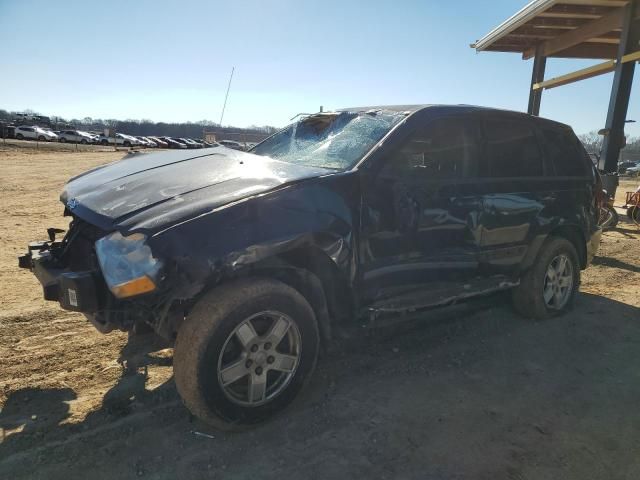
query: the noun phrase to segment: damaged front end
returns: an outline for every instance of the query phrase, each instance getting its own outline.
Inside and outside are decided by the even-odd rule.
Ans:
[[[158,315],[158,309],[164,310],[163,304],[150,294],[157,292],[163,269],[162,263],[153,257],[143,235],[139,233],[124,237],[118,232],[109,234],[75,216],[63,240],[56,240],[56,234],[63,232],[58,229],[48,229],[49,240],[29,243],[27,253],[19,257],[19,266],[31,270],[42,285],[45,300],[58,302],[63,309],[83,313],[100,332],[107,333],[115,329],[129,331],[142,323],[153,324]]]
[[[136,331],[138,325],[148,325],[160,336],[172,340],[185,316],[203,293],[224,281],[265,270],[267,264],[287,262],[285,257],[294,258],[298,267],[306,266],[317,258],[310,252],[317,252],[328,264],[326,271],[338,270],[347,282],[352,282],[355,269],[354,225],[358,218],[354,210],[358,196],[358,184],[354,175],[336,167],[315,166],[306,162],[330,162],[308,152],[302,165],[261,155],[218,147],[196,152],[164,152],[121,161],[99,167],[69,180],[60,198],[65,205],[65,215],[72,217],[71,227],[61,241],[51,235],[48,241],[30,244],[28,253],[20,257],[20,266],[32,270],[43,286],[45,299],[58,302],[63,309],[84,313],[100,332],[115,330]],[[355,146],[344,142],[326,154],[332,157]],[[282,153],[282,141],[275,141],[274,151]]]

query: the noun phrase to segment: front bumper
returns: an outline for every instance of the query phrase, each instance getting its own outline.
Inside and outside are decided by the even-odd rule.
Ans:
[[[70,271],[57,263],[50,250],[53,245],[49,242],[34,242],[29,245],[27,253],[19,257],[19,266],[31,270],[42,285],[45,300],[57,301],[63,309],[77,312],[94,313],[100,309],[100,305],[98,292],[105,288],[100,272],[92,270],[78,272]]]

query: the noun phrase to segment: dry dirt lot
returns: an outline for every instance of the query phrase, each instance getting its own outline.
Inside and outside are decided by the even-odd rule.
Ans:
[[[123,153],[38,151],[0,148],[0,246],[0,479],[36,478],[304,478],[537,479],[640,479],[640,230],[627,223],[622,210],[620,228],[604,234],[600,255],[585,273],[575,312],[551,321],[531,322],[514,315],[502,296],[424,316],[423,321],[397,329],[341,340],[321,361],[311,385],[285,414],[251,431],[234,435],[213,431],[192,418],[180,403],[171,376],[172,351],[144,336],[129,343],[125,333],[99,334],[78,314],[68,313],[41,299],[40,287],[30,273],[17,269],[16,257],[30,240],[42,238],[47,226],[65,227],[57,197],[65,179],[90,167],[119,159]],[[624,183],[619,195],[632,186]]]

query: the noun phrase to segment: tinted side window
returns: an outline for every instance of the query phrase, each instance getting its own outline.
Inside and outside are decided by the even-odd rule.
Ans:
[[[489,119],[485,120],[486,149],[488,162],[488,177],[526,177],[543,175],[543,157],[533,128],[528,122],[514,118],[507,119]]]
[[[546,152],[554,167],[556,175],[561,176],[583,176],[587,173],[584,162],[578,149],[577,140],[571,130],[559,128],[547,128],[543,127],[541,130],[543,135]]]
[[[445,118],[432,121],[409,136],[389,159],[384,172],[405,176],[419,176],[426,179],[441,179],[469,177],[474,176],[477,171],[479,152],[476,140],[475,131],[464,118]]]

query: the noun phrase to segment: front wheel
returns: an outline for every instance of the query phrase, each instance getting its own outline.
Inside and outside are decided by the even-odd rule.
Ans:
[[[278,281],[265,279],[249,279],[226,285],[211,291],[198,302],[180,328],[174,350],[174,373],[177,388],[186,406],[195,415],[212,426],[223,429],[235,429],[262,422],[283,409],[294,399],[314,370],[319,350],[319,335],[315,314],[306,299],[296,290]]]
[[[45,137],[41,135],[42,136],[38,136],[38,140],[43,142],[47,140],[46,139]]]
[[[527,318],[544,319],[559,315],[571,309],[579,286],[580,276],[580,266],[576,250],[572,243],[562,237],[552,237],[542,246],[534,265],[521,277],[520,285],[513,290],[512,299],[514,308],[518,313]]]
[[[80,141],[80,143],[85,145],[89,142],[85,139],[83,139]]]
[[[59,142],[62,143],[66,143],[66,139],[65,137],[61,137],[60,139],[59,137]]]

